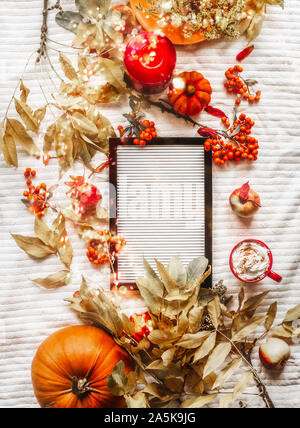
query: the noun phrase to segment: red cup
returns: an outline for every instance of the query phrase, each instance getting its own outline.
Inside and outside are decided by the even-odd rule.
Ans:
[[[229,262],[232,273],[241,281],[247,283],[256,283],[261,281],[268,276],[269,277],[275,281],[279,283],[282,281],[282,277],[276,273],[272,271],[273,261],[273,256],[271,251],[269,247],[263,242],[259,240],[253,239],[247,239],[238,243],[233,249],[230,255],[230,257]],[[235,251],[242,243],[246,243],[249,242],[254,242],[266,248],[268,251],[269,260],[269,264],[268,268],[264,274],[257,279],[251,280],[244,279],[239,276],[235,271],[234,266],[233,268],[232,258]]]

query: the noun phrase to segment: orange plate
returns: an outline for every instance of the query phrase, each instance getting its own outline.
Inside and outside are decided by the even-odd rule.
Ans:
[[[130,4],[133,11],[137,19],[144,29],[148,31],[152,31],[159,30],[163,32],[174,44],[181,45],[186,45],[195,44],[204,41],[205,37],[202,31],[198,31],[188,38],[184,38],[180,30],[180,28],[169,25],[163,28],[159,27],[156,20],[153,16],[146,17],[146,14],[134,7],[140,4],[144,7],[148,7],[147,0],[130,0]]]

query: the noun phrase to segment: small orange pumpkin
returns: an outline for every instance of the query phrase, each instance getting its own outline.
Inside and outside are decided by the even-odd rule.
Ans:
[[[195,71],[190,72],[184,72],[174,78],[171,83],[169,93],[169,99],[175,110],[183,115],[189,115],[191,116],[199,114],[203,109],[209,105],[211,99],[212,89],[209,81],[204,78],[202,74]]]
[[[120,347],[114,341],[108,334],[98,328],[90,326],[74,326],[57,331],[46,339],[39,347],[32,363],[32,381],[35,395],[42,408],[114,408],[126,406],[123,398],[117,397],[110,393],[107,386],[107,378],[120,360],[124,361],[127,373],[133,368],[132,361],[128,354]]]

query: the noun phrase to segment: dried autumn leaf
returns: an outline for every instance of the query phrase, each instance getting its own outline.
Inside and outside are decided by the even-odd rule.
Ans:
[[[114,60],[109,59],[105,58],[101,58],[99,61],[100,70],[101,74],[105,77],[107,81],[121,93],[124,93],[126,90],[126,84],[124,80],[124,73],[123,66],[122,62],[118,62],[116,59]]]
[[[180,407],[183,408],[201,408],[213,401],[217,396],[217,394],[209,394],[211,395],[206,395],[190,399],[186,400],[183,402],[182,402]]]
[[[232,340],[232,341],[237,342],[242,340],[248,336],[256,330],[256,328],[264,322],[266,318],[266,315],[262,316],[256,317],[245,322],[245,326],[243,328],[233,335]]]
[[[288,311],[283,322],[285,323],[292,322],[300,318],[300,304],[299,304],[295,306],[295,307]]]
[[[71,62],[64,54],[60,52],[59,56],[59,60],[63,71],[66,77],[70,80],[77,80],[78,78],[78,76]]]
[[[273,328],[275,329],[270,330],[270,334],[273,336],[284,338],[291,338],[293,334],[293,333],[285,328],[283,327],[285,326],[280,326],[278,327]]]
[[[194,334],[184,334],[178,342],[176,342],[176,346],[179,346],[186,349],[193,349],[197,348],[201,345],[202,345],[205,340],[210,336],[210,332],[208,331],[200,331]]]
[[[130,408],[148,408],[148,403],[145,395],[143,392],[139,392],[134,395],[125,395],[125,399],[127,407]]]
[[[201,288],[199,294],[198,299],[199,305],[203,306],[207,306],[208,303],[213,300],[216,296],[216,292],[211,289],[209,289]]]
[[[14,138],[9,134],[6,132],[4,136],[2,138],[0,134],[1,146],[6,164],[13,166],[18,167],[18,159],[15,142]]]
[[[50,230],[48,226],[46,224],[40,217],[36,216],[35,219],[34,229],[35,233],[40,240],[46,245],[52,247],[54,250],[54,240],[53,242],[54,236],[54,232]]]
[[[45,154],[47,154],[52,150],[52,146],[54,142],[56,133],[56,122],[55,122],[49,126],[44,137],[44,141],[43,150]]]
[[[125,395],[127,391],[128,379],[125,370],[125,365],[123,361],[121,359],[114,368],[111,374],[107,378],[107,385],[109,390],[112,394],[117,396],[121,396]]]
[[[245,372],[241,377],[239,381],[236,385],[234,389],[233,393],[228,396],[221,397],[220,402],[220,408],[228,408],[229,404],[236,400],[247,388],[251,383],[253,380],[253,376],[252,372],[248,371],[250,372]]]
[[[37,132],[39,127],[39,123],[37,119],[34,114],[33,110],[25,103],[22,102],[15,98],[14,101],[16,110],[26,126],[27,130],[34,131],[32,132]]]
[[[200,257],[195,259],[191,262],[189,264],[187,267],[187,284],[188,286],[192,286],[199,281],[199,277],[200,279],[208,267],[208,260],[204,257]]]
[[[216,332],[212,332],[214,333],[210,333],[208,337],[204,342],[196,351],[194,355],[194,359],[193,362],[194,364],[201,360],[203,358],[207,356],[214,348],[216,343],[216,339],[217,335]]]
[[[82,114],[78,112],[74,112],[71,117],[74,128],[78,130],[80,133],[85,134],[89,136],[94,137],[99,134],[98,133],[98,129],[96,125],[86,117]]]
[[[277,302],[275,302],[271,304],[268,311],[267,316],[265,323],[265,327],[268,332],[271,328],[273,324],[277,314]]]
[[[111,2],[111,0],[75,0],[75,3],[78,10],[81,16],[88,19],[97,19],[100,17],[98,16],[105,17],[109,9]]]
[[[10,134],[14,139],[15,144],[23,147],[29,155],[36,155],[40,152],[38,148],[35,144],[33,140],[28,134],[26,130],[22,124],[17,120],[13,119],[7,119],[7,122],[6,127],[8,134]]]
[[[20,82],[20,92],[21,90],[20,98],[23,103],[26,103],[27,101],[28,95],[30,94],[30,90],[25,86],[22,80]]]
[[[215,328],[217,329],[220,323],[221,313],[220,301],[218,296],[216,296],[213,300],[208,303],[207,308],[208,313],[210,317],[212,323]]]
[[[51,248],[43,243],[39,238],[22,236],[23,235],[12,234],[12,236],[19,247],[24,251],[30,256],[38,259],[42,259],[47,257],[50,255],[55,254],[55,251]]]
[[[70,280],[70,271],[68,270],[62,270],[62,271],[52,274],[45,278],[38,278],[33,280],[33,282],[45,288],[49,289],[53,289],[58,288],[64,286],[68,284]]]
[[[247,36],[248,42],[251,42],[252,41],[260,34],[264,20],[266,15],[262,12],[263,13],[256,13],[253,18],[248,28],[247,32]]]
[[[231,352],[232,346],[230,343],[220,343],[220,344],[216,346],[212,353],[210,355],[208,359],[203,372],[203,376],[204,378],[219,367],[222,363],[223,364],[230,352]]]
[[[188,315],[189,327],[190,331],[194,332],[199,330],[199,329],[204,312],[204,306],[194,306],[190,311]]]
[[[81,20],[81,18],[79,14],[75,12],[69,11],[65,11],[61,12],[57,12],[55,19],[57,24],[61,26],[63,28],[76,34],[78,26]]]
[[[169,390],[174,393],[181,393],[183,389],[183,382],[184,382],[182,378],[170,376],[170,377],[165,378],[164,383]]]
[[[168,341],[172,341],[172,339],[175,340],[170,335],[170,333],[164,331],[158,330],[152,330],[148,338],[150,341],[151,342],[157,345],[160,345],[165,343]]]
[[[247,300],[244,304],[242,309],[241,312],[251,318],[254,314],[257,308],[264,299],[269,292],[267,291],[260,294],[253,296]]]
[[[175,348],[171,348],[167,350],[161,355],[161,357],[163,364],[167,367],[173,360],[174,356],[176,352],[176,350]]]
[[[34,117],[37,119],[38,123],[38,127],[39,127],[41,123],[44,119],[46,114],[47,108],[47,106],[44,106],[34,111]]]
[[[186,270],[179,257],[175,255],[170,261],[168,267],[168,272],[172,279],[175,281],[179,288],[181,288],[185,286],[187,278],[187,274]]]
[[[243,361],[242,359],[234,359],[219,373],[211,389],[215,389],[220,387],[221,386],[229,380],[234,373],[238,370],[241,365]]]

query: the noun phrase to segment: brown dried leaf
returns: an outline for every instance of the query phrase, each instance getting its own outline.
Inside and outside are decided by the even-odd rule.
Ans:
[[[55,247],[54,242],[55,244],[54,237],[55,233],[49,229],[49,228],[46,224],[40,217],[36,216],[35,219],[34,229],[35,233],[40,240],[46,245],[53,248],[56,252],[58,248],[54,248]]]
[[[70,80],[77,80],[78,78],[78,76],[71,62],[64,54],[60,52],[59,56],[59,60],[63,71],[66,77]]]
[[[229,380],[232,375],[238,370],[241,365],[243,361],[242,359],[234,359],[219,373],[211,389],[215,389],[220,387],[221,386]]]
[[[190,311],[188,315],[189,327],[190,331],[194,332],[198,331],[200,326],[204,311],[205,308],[201,306],[194,306]]]
[[[170,334],[170,333],[160,330],[152,330],[148,338],[150,341],[151,342],[157,345],[163,345],[167,343],[175,340]]]
[[[257,308],[264,299],[269,292],[267,291],[260,294],[253,296],[250,298],[245,302],[241,311],[244,315],[246,315],[251,318],[254,314]]]
[[[238,331],[233,335],[232,340],[233,341],[237,342],[242,340],[248,336],[256,330],[256,328],[264,322],[266,318],[266,315],[262,316],[259,316],[246,321],[242,329]]]
[[[96,125],[81,113],[77,112],[76,112],[72,114],[72,121],[74,128],[78,130],[81,134],[86,134],[87,136],[94,137],[98,135],[98,129]]]
[[[190,262],[186,269],[187,271],[187,283],[188,287],[190,287],[194,288],[199,282],[199,280],[205,272],[208,266],[208,261],[209,260],[204,257],[199,257]]]
[[[49,126],[44,137],[44,141],[43,150],[45,154],[47,154],[52,150],[52,146],[55,140],[56,130],[56,124],[55,122]]]
[[[121,359],[116,365],[112,371],[112,372],[107,378],[107,385],[110,392],[114,395],[118,396],[122,396],[126,394],[127,390],[128,382],[128,378],[125,371],[125,365],[123,361]]]
[[[143,277],[140,277],[136,279],[136,284],[147,307],[148,307],[152,314],[157,315],[161,313],[162,306],[162,302],[160,298],[159,299],[155,293],[154,295],[155,290],[152,291],[151,287],[151,283],[148,279]]]
[[[175,348],[171,348],[167,350],[161,355],[161,357],[163,364],[167,367],[173,360],[174,356],[176,352],[176,350]]]
[[[203,376],[204,378],[219,367],[222,363],[223,364],[230,352],[231,352],[232,346],[230,343],[220,343],[220,344],[216,346],[216,347],[211,354],[208,359],[203,372]]]
[[[265,327],[268,332],[271,328],[273,324],[277,314],[277,302],[275,302],[270,305],[267,315],[267,318],[265,322]]]
[[[221,312],[220,301],[218,296],[216,296],[213,300],[208,303],[207,308],[208,313],[210,317],[212,323],[215,328],[217,329],[220,324]]]
[[[27,130],[34,131],[32,132],[37,132],[39,127],[39,123],[36,117],[35,116],[33,111],[27,104],[20,101],[15,98],[14,101],[16,110],[26,126]]]
[[[151,383],[147,385],[146,385],[144,389],[143,390],[144,393],[147,393],[155,397],[160,399],[162,401],[167,401],[171,398],[172,398],[169,393],[163,385],[158,383]]]
[[[22,80],[20,82],[20,92],[21,90],[20,98],[23,103],[26,103],[27,101],[28,95],[30,94],[30,90],[25,86]]]
[[[293,333],[285,328],[283,327],[285,326],[280,326],[275,328],[271,330],[270,329],[270,334],[273,336],[284,338],[291,338],[293,334]]]
[[[187,273],[185,268],[180,259],[179,256],[174,256],[170,261],[168,267],[168,272],[171,278],[175,281],[179,288],[183,288],[186,284],[187,277]]]
[[[194,359],[193,362],[194,364],[201,360],[203,358],[207,356],[214,348],[216,343],[216,339],[217,335],[216,332],[212,332],[214,333],[210,333],[208,337],[205,341],[196,351],[194,355]]]
[[[206,395],[190,399],[186,400],[183,402],[182,402],[180,407],[183,408],[201,408],[213,401],[217,396],[217,394],[209,394],[211,395]]]
[[[201,345],[202,345],[205,340],[210,336],[210,332],[208,331],[200,331],[200,332],[193,334],[185,334],[180,338],[178,342],[176,342],[176,346],[179,346],[185,349],[193,349],[197,348]]]
[[[300,318],[300,303],[293,308],[288,311],[283,322],[285,323],[292,322]]]
[[[102,75],[106,78],[107,82],[117,89],[120,93],[124,93],[126,90],[126,84],[124,80],[124,73],[123,66],[122,62],[118,62],[116,59],[114,60],[109,59],[105,58],[101,58],[99,61],[100,71]]]
[[[156,259],[155,259],[157,270],[162,280],[165,287],[169,294],[172,290],[178,290],[178,287],[175,281],[172,279],[164,265],[161,263]]]
[[[51,248],[43,243],[39,238],[33,237],[26,237],[21,235],[13,234],[12,235],[18,246],[30,256],[38,259],[42,259],[47,257],[50,255],[55,254],[55,251]]]
[[[144,393],[143,392],[139,392],[134,395],[125,395],[125,399],[127,407],[130,408],[148,408],[148,401]]]
[[[198,297],[198,302],[200,306],[206,307],[209,302],[213,300],[216,296],[216,292],[210,289],[207,289],[204,288],[200,289]]]
[[[228,408],[229,404],[236,400],[247,388],[253,380],[253,376],[252,372],[248,371],[250,372],[245,372],[241,377],[239,381],[236,385],[234,389],[233,393],[228,396],[225,396],[221,397],[220,402],[220,408]]]
[[[40,108],[36,110],[35,109],[34,116],[37,120],[38,121],[38,125],[39,127],[41,123],[44,119],[46,114],[47,108],[47,106],[43,106],[45,107]]]
[[[242,287],[239,293],[238,297],[239,303],[238,312],[240,312],[241,308],[245,298],[245,292],[243,287]]]
[[[70,271],[68,270],[63,270],[61,271],[56,273],[48,276],[47,278],[42,278],[34,279],[33,282],[45,288],[49,289],[53,289],[58,288],[64,286],[68,284],[70,280]]]
[[[21,146],[26,150],[29,155],[36,155],[40,152],[38,148],[35,144],[32,138],[29,136],[24,127],[18,120],[12,119],[7,119],[7,131],[14,139],[15,144]]]
[[[1,146],[3,153],[5,161],[7,164],[13,166],[18,167],[18,159],[15,142],[14,138],[9,134],[6,131],[4,135],[3,136],[4,130],[4,122],[2,122],[0,132],[0,138]]]
[[[167,388],[174,393],[181,393],[183,389],[183,384],[184,382],[182,378],[180,378],[171,376],[164,379],[164,383]]]

